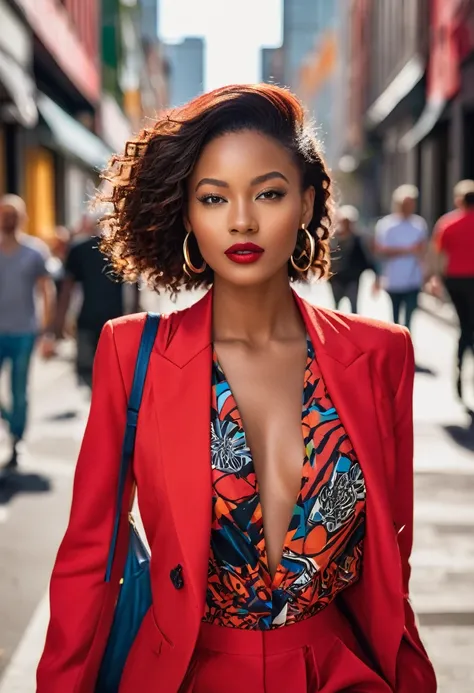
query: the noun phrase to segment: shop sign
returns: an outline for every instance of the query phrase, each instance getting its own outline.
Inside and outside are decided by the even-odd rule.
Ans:
[[[430,58],[428,80],[428,100],[442,100],[447,101],[457,94],[460,87],[461,77],[460,71],[462,62],[474,49],[474,2],[470,0],[432,0],[431,13],[431,35]]]
[[[459,74],[457,62],[456,46],[453,23],[456,15],[456,10],[459,0],[432,0],[431,7],[431,34],[430,57],[428,74],[427,101],[438,100],[448,101],[459,89]]]

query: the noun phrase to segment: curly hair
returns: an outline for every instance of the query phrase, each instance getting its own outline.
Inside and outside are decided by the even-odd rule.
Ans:
[[[114,271],[126,281],[133,281],[139,276],[144,276],[151,288],[157,291],[163,289],[176,293],[181,287],[192,288],[213,284],[213,270],[207,266],[205,273],[190,277],[184,270],[183,244],[186,234],[183,220],[187,203],[187,181],[205,145],[217,137],[230,132],[257,131],[274,139],[289,151],[300,169],[303,189],[313,186],[315,190],[313,217],[307,229],[315,241],[315,251],[311,267],[300,273],[288,262],[289,280],[307,280],[309,274],[315,273],[321,278],[329,275],[329,241],[331,218],[331,181],[316,140],[305,118],[304,110],[298,99],[289,91],[274,85],[255,85],[232,85],[209,92],[176,109],[163,114],[152,127],[143,129],[136,139],[127,143],[123,154],[114,156],[102,176],[108,183],[111,194],[100,198],[110,204],[110,212],[101,219],[102,236],[101,249],[110,259]],[[304,233],[299,233],[294,255],[297,261],[307,255],[309,243]]]

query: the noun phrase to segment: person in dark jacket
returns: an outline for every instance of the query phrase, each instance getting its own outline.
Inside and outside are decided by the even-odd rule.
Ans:
[[[365,270],[370,269],[375,270],[375,266],[356,228],[359,217],[357,209],[349,204],[338,209],[336,231],[331,240],[332,264],[333,275],[330,279],[330,284],[333,294],[336,308],[337,310],[343,298],[348,297],[353,314],[358,312],[358,298],[360,277]]]
[[[76,343],[76,368],[79,384],[92,388],[93,363],[101,331],[108,321],[126,314],[138,312],[140,308],[139,284],[127,284],[119,282],[107,269],[104,255],[100,252],[97,222],[98,216],[88,212],[83,217],[78,233],[70,247],[65,260],[64,275],[58,301],[58,306],[55,323],[55,333],[58,340],[63,335],[66,318],[75,288],[80,287],[82,294],[82,303],[77,320]]]

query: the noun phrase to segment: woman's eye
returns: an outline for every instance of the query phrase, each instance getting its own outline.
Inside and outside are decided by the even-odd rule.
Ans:
[[[224,199],[218,196],[214,195],[206,195],[204,196],[199,198],[199,199],[203,204],[208,205],[213,205],[218,204],[224,202]]]
[[[273,190],[270,190],[262,192],[257,199],[272,200],[280,199],[280,198],[284,197],[285,193],[281,191]]]

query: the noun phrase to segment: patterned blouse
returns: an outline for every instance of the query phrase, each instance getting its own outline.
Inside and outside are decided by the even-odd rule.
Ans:
[[[312,616],[329,604],[341,591],[358,580],[361,569],[363,540],[365,525],[365,483],[355,452],[327,392],[311,343],[308,339],[302,410],[302,427],[306,454],[302,467],[301,489],[290,521],[280,564],[272,581],[268,566],[258,485],[250,449],[247,444],[241,418],[228,383],[214,352],[212,384],[211,439],[213,495],[213,510],[207,596],[204,621],[228,627],[265,630],[290,624]]]

